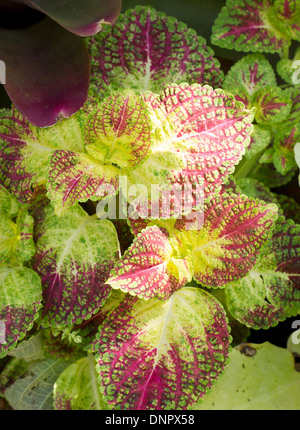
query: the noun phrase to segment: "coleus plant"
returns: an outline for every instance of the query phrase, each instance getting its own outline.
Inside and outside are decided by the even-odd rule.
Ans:
[[[214,393],[216,381],[221,381],[236,356],[234,346],[246,340],[249,329],[266,329],[300,313],[300,233],[299,205],[293,199],[270,191],[270,171],[275,171],[275,184],[286,183],[296,170],[294,147],[299,135],[299,87],[288,82],[282,89],[271,65],[261,52],[285,52],[290,40],[298,38],[296,17],[290,16],[291,29],[286,35],[280,23],[289,7],[297,10],[298,2],[263,2],[253,1],[230,2],[222,11],[213,30],[213,42],[227,39],[227,47],[249,50],[252,45],[257,53],[242,57],[224,77],[220,64],[204,40],[184,24],[150,7],[139,6],[120,15],[116,23],[87,40],[92,66],[89,99],[77,113],[48,128],[37,127],[26,120],[16,108],[2,109],[0,131],[2,160],[0,206],[3,238],[0,250],[1,264],[0,314],[2,337],[0,358],[10,357],[0,377],[0,392],[14,409],[153,409],[159,410],[196,408]],[[249,36],[226,38],[221,31],[243,28],[245,19],[257,19],[262,16],[273,23],[260,45],[260,27]],[[253,11],[248,18],[243,10]]]

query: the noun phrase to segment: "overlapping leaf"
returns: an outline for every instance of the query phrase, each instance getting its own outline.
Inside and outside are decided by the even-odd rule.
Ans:
[[[107,409],[102,397],[95,367],[96,364],[93,356],[89,354],[89,356],[81,358],[64,369],[55,382],[54,387],[54,409],[59,410],[100,410]]]
[[[37,249],[34,260],[34,268],[40,275],[42,279],[44,303],[43,315],[46,320],[57,326],[78,323],[89,317],[98,310],[109,294],[110,288],[104,285],[110,270],[118,257],[118,239],[113,224],[106,220],[97,220],[96,216],[89,217],[79,205],[72,208],[67,215],[60,217],[55,216],[53,208],[49,205],[45,211],[45,218],[38,232]]]
[[[282,0],[277,1],[259,0],[227,0],[226,5],[222,9],[213,26],[212,43],[224,48],[234,49],[238,51],[253,52],[279,52],[290,44],[291,38],[298,38],[298,26],[297,19],[299,15],[298,8],[299,6],[297,0],[292,0],[288,1]],[[293,26],[293,30],[290,30],[287,21]]]
[[[26,375],[28,371],[29,363],[28,363],[24,360],[23,359],[11,358],[5,366],[0,375],[0,392],[3,397],[8,387],[13,384],[17,379],[21,378]]]
[[[178,85],[173,84],[167,87],[160,96],[155,96],[151,93],[145,95],[145,99],[153,111],[154,118],[161,123],[155,132],[155,141],[152,147],[152,152],[145,161],[135,169],[127,172],[128,186],[139,184],[143,187],[141,194],[145,193],[145,201],[151,194],[151,203],[159,201],[159,195],[154,194],[150,184],[160,184],[158,192],[164,190],[169,191],[171,186],[178,187],[183,192],[184,185],[191,188],[190,202],[187,206],[189,210],[202,202],[204,198],[210,197],[220,190],[221,186],[228,178],[240,160],[249,142],[252,128],[253,111],[245,110],[243,104],[221,90],[214,90],[210,87],[206,86],[182,84]],[[131,200],[130,191],[127,198]]]
[[[149,119],[149,113],[148,108],[140,96],[135,96],[134,91],[128,90],[115,93],[96,108],[89,111],[89,115],[85,133],[86,150],[92,156],[105,164],[112,163],[121,167],[133,167],[146,157],[149,151],[151,144],[151,129],[154,127]]]
[[[276,68],[277,72],[282,79],[290,85],[294,85],[298,83],[299,83],[299,70],[300,52],[300,48],[298,48],[295,53],[294,57],[292,59],[288,58],[283,58],[276,63]]]
[[[273,163],[278,173],[285,175],[291,171],[296,171],[296,165],[294,151],[295,144],[300,140],[300,130],[299,126],[300,114],[300,95],[299,88],[296,86],[287,88],[284,92],[285,97],[289,98],[291,103],[291,109],[288,116],[282,121],[272,125],[274,137],[273,151],[271,160]]]
[[[84,202],[89,199],[94,200],[98,200],[117,192],[119,183],[117,175],[118,171],[114,166],[104,165],[100,163],[95,159],[84,153],[62,150],[58,150],[53,153],[49,164],[49,173],[47,186],[49,190],[48,195],[55,207],[55,213],[60,216],[66,213],[73,206],[80,202]]]
[[[253,101],[253,105],[257,107],[255,118],[259,124],[278,123],[286,119],[290,112],[291,108],[291,102],[289,98],[287,98],[283,91],[278,87],[273,87],[267,86],[262,89],[256,92]]]
[[[296,168],[291,170],[284,175],[281,175],[275,168],[273,164],[258,164],[254,170],[250,173],[248,177],[253,178],[258,180],[268,187],[272,189],[276,187],[279,187],[288,183],[292,180],[295,174]]]
[[[276,27],[280,31],[292,39],[300,41],[300,6],[299,1],[295,0],[274,0],[274,14],[270,14],[270,20]]]
[[[0,214],[8,217],[14,219],[16,218],[20,209],[20,205],[16,198],[10,193],[7,191],[8,190],[1,185],[0,186]]]
[[[134,242],[111,272],[107,283],[113,288],[117,288],[124,292],[128,292],[140,298],[147,299],[151,298],[155,296],[163,300],[167,299],[176,290],[191,280],[191,275],[192,271],[188,260],[178,259],[174,253],[171,245],[166,234],[158,226],[152,226],[142,231],[137,237]]]
[[[53,410],[53,386],[56,380],[64,369],[70,365],[71,361],[51,358],[46,359],[35,363],[30,363],[27,373],[22,378],[18,379],[6,390],[5,395],[6,399],[14,410]]]
[[[273,204],[266,204],[262,201],[241,195],[234,195],[224,194],[223,196],[213,198],[204,209],[204,223],[201,231],[190,231],[185,233],[191,243],[194,256],[194,279],[208,287],[220,287],[235,279],[239,279],[249,272],[258,258],[260,249],[268,239],[272,228],[277,217],[277,206]]]
[[[148,109],[142,99],[131,91],[126,90],[121,93],[116,93],[95,107],[87,107],[87,117],[85,131],[85,149],[87,153],[83,153],[61,150],[53,154],[50,162],[48,183],[49,197],[55,205],[56,212],[59,216],[78,201],[98,200],[118,192],[119,184],[118,176],[121,168],[131,168],[143,160],[147,155],[149,148],[152,143],[151,130],[153,126]]]
[[[15,347],[18,341],[24,338],[25,334],[32,328],[34,322],[38,316],[38,312],[41,307],[42,297],[41,280],[36,272],[28,268],[20,266],[10,266],[0,265],[0,310],[1,336],[0,349],[0,357],[5,356],[9,350]]]
[[[277,216],[277,207],[274,203],[266,204],[264,201],[243,195],[231,194],[225,192],[214,198],[204,205],[203,213],[192,213],[187,217],[182,217],[176,220],[131,220],[131,226],[137,236],[133,245],[124,255],[113,270],[108,281],[112,287],[117,288],[143,298],[154,297],[165,298],[188,281],[192,277],[207,288],[225,287],[228,282],[242,278],[252,269],[259,257],[260,250],[269,238]],[[171,272],[170,262],[176,263],[176,271]]]
[[[277,194],[276,197],[279,204],[281,208],[286,219],[292,219],[296,224],[300,224],[300,206],[298,202],[294,199],[291,197],[287,196],[283,194]]]
[[[276,169],[280,174],[284,175],[293,169],[297,167],[293,150],[296,144],[300,138],[300,127],[295,125],[292,128],[283,130],[275,137],[274,142],[274,152],[272,160],[274,165]]]
[[[252,135],[251,136],[251,140],[245,154],[245,158],[249,160],[254,156],[258,154],[264,150],[263,155],[265,155],[267,151],[266,149],[270,143],[272,138],[272,134],[271,131],[257,124],[254,124],[254,130]]]
[[[242,101],[247,108],[256,107],[255,120],[260,124],[265,124],[279,122],[283,120],[289,115],[291,108],[291,101],[289,96],[277,86],[275,74],[271,65],[265,57],[261,54],[250,54],[235,63],[224,79],[223,88],[235,95],[236,99]]]
[[[196,288],[188,287],[177,291],[166,301],[160,301],[155,298],[145,301],[127,296],[119,307],[109,315],[101,327],[97,337],[96,347],[98,366],[104,399],[111,408],[131,410],[153,409],[158,410],[173,410],[186,409],[205,396],[206,392],[211,388],[223,369],[228,357],[230,339],[224,310],[217,300],[207,293]]]
[[[226,75],[223,83],[221,87],[235,95],[236,99],[242,101],[246,107],[250,107],[255,93],[266,85],[273,86],[277,86],[275,74],[271,65],[267,59],[261,54],[250,54],[243,57],[233,65]]]
[[[252,178],[245,178],[247,177],[236,180],[237,188],[239,192],[248,196],[251,197],[262,200],[266,203],[273,203],[280,207],[276,194],[270,191],[270,189],[263,184],[257,180]]]
[[[214,90],[210,87],[184,83],[179,85],[173,84],[165,88],[160,97],[150,92],[139,96],[128,90],[112,95],[88,113],[89,117],[86,130],[86,153],[81,154],[70,151],[56,151],[51,157],[48,187],[50,198],[56,206],[56,213],[61,214],[77,201],[102,198],[109,194],[113,194],[117,189],[116,180],[117,174],[126,178],[128,191],[125,196],[134,209],[138,206],[160,205],[162,199],[161,192],[171,195],[172,202],[170,212],[164,217],[169,218],[175,211],[176,202],[184,205],[178,209],[179,214],[201,205],[202,200],[218,192],[241,158],[250,140],[253,112],[245,109],[243,104],[221,90]],[[181,194],[178,200],[173,196],[177,191]],[[190,190],[189,195],[185,192],[184,187]],[[183,192],[187,198],[181,198]]]
[[[33,239],[33,218],[29,215],[26,207],[20,205],[15,197],[8,192],[4,187],[0,186],[0,240],[0,264],[15,265],[29,261],[35,251],[35,247]]]
[[[156,12],[153,8],[138,6],[134,9],[130,9],[120,15],[114,26],[107,28],[89,40],[89,46],[91,57],[92,70],[91,75],[91,91],[97,97],[108,96],[112,91],[129,88],[144,91],[148,90],[159,93],[167,84],[184,82],[206,84],[218,87],[223,77],[219,63],[214,57],[212,49],[206,46],[206,42],[201,36],[197,36],[196,32],[174,18],[168,17],[163,12]]]
[[[265,247],[257,263],[247,276],[242,279],[227,286],[225,291],[226,297],[226,304],[233,317],[250,327],[257,328],[267,328],[276,324],[287,317],[299,313],[300,307],[299,283],[300,265],[300,260],[299,256],[300,248],[300,227],[291,220],[286,220],[281,215],[277,222],[272,237]]]
[[[47,179],[47,166],[51,156],[52,152],[59,149],[79,151],[83,151],[83,113],[81,112],[68,119],[63,120],[51,128],[39,128],[30,124],[19,114],[14,110],[10,111],[2,110],[1,115],[0,138],[0,153],[2,161],[2,167],[0,175],[0,182],[22,202],[25,203],[30,202],[33,198],[35,188],[46,183]]]

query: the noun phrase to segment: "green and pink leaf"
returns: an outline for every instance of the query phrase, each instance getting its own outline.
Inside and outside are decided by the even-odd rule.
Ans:
[[[155,93],[160,93],[167,84],[184,82],[206,84],[219,87],[223,77],[218,60],[214,59],[214,54],[211,48],[206,46],[206,42],[201,36],[197,36],[196,32],[174,18],[168,17],[163,12],[157,12],[151,7],[138,6],[120,15],[115,24],[111,28],[106,28],[88,41],[91,58],[92,69],[91,74],[91,92],[96,98],[104,97],[121,88],[137,90],[143,92],[149,90]]]
[[[279,52],[290,44],[290,33],[287,29],[287,25],[283,28],[275,14],[279,10],[273,6],[273,1],[257,0],[227,0],[226,5],[223,7],[216,20],[213,27],[211,39],[212,43],[224,48],[247,52],[261,52],[272,53]],[[272,15],[274,19],[271,19]]]
[[[251,269],[258,259],[260,250],[270,236],[270,232],[277,217],[277,206],[273,204],[266,204],[262,201],[242,195],[227,194],[213,198],[204,208],[204,223],[201,231],[190,231],[185,233],[191,246],[194,257],[194,278],[200,283],[207,287],[224,287],[227,283],[245,276]]]
[[[286,128],[277,134],[274,140],[274,146],[273,144],[274,152],[272,160],[276,169],[280,174],[284,175],[293,169],[297,167],[296,160],[295,162],[294,148],[297,142],[300,141],[300,129],[299,125],[295,125],[291,128]]]
[[[52,127],[44,128],[35,127],[27,121],[14,109],[9,111],[5,110],[1,110],[0,143],[0,153],[2,161],[2,167],[0,175],[0,182],[9,191],[22,203],[30,203],[34,197],[34,189],[45,184],[47,180],[47,175],[48,165],[52,152],[59,149],[67,149],[76,151],[80,151],[84,150],[84,144],[83,129],[84,125],[83,112],[79,112],[71,118],[63,120],[59,123]]]
[[[68,210],[79,202],[84,202],[88,200],[100,200],[110,195],[116,194],[119,186],[118,173],[118,169],[110,165],[104,165],[98,160],[85,153],[76,152],[64,150],[58,150],[53,152],[49,164],[48,182],[47,183],[48,195],[55,208],[56,215],[60,216],[68,212]]]
[[[160,97],[148,92],[143,98],[152,109],[153,117],[158,125],[154,133],[154,139],[150,155],[140,166],[127,172],[128,185],[140,184],[146,189],[145,200],[148,206],[148,195],[151,195],[151,202],[155,201],[159,202],[159,196],[154,195],[150,184],[160,184],[159,191],[168,190],[172,187],[177,188],[183,193],[184,187],[191,188],[192,202],[186,205],[189,211],[201,204],[204,198],[209,198],[220,191],[222,184],[226,181],[241,159],[250,141],[250,136],[253,130],[252,122],[254,111],[246,110],[241,102],[237,102],[232,95],[228,95],[222,90],[214,90],[208,86],[182,84],[178,85],[173,84],[165,88]]]
[[[118,245],[118,239],[113,224],[107,220],[98,220],[96,215],[90,218],[79,205],[70,209],[67,215],[60,217],[55,216],[52,206],[48,206],[45,210],[45,217],[39,231],[33,267],[42,278],[44,304],[43,313],[44,320],[55,326],[63,326],[79,323],[84,319],[90,318],[101,306],[109,295],[111,290],[105,283],[111,269],[119,256]]]
[[[183,286],[191,279],[191,269],[188,260],[173,257],[173,250],[168,237],[164,231],[156,226],[152,226],[145,229],[135,238],[133,243],[120,260],[116,264],[111,272],[107,283],[113,288],[119,289],[124,292],[147,300],[155,296],[162,300],[168,299],[174,291]]]
[[[130,410],[184,410],[203,398],[222,372],[228,358],[230,338],[225,312],[219,302],[206,292],[196,288],[189,287],[178,290],[167,301],[159,301],[156,297],[147,301],[127,296],[118,308],[110,314],[102,325],[98,334],[96,348],[98,368],[104,399],[110,408]]]
[[[88,118],[85,133],[85,142],[87,152],[93,157],[104,163],[112,163],[121,167],[132,167],[139,163],[147,156],[151,143],[151,132],[153,127],[147,106],[143,101],[141,97],[135,95],[133,91],[126,90],[122,92],[118,92],[107,98],[100,104],[88,110]]]
[[[246,107],[251,107],[254,94],[259,90],[261,90],[266,85],[272,87],[276,87],[277,85],[276,77],[272,67],[268,60],[262,54],[258,53],[256,54],[250,54],[245,56],[234,64],[226,75],[222,85],[223,89],[233,94],[237,100],[242,101]]]
[[[273,235],[263,250],[256,266],[249,273],[246,277],[238,281],[228,285],[225,290],[226,298],[226,304],[233,317],[244,324],[255,329],[266,328],[277,325],[279,321],[284,321],[287,317],[296,316],[300,310],[300,287],[299,283],[300,267],[299,261],[300,243],[299,237],[300,227],[291,220],[286,220],[281,216],[277,221]]]
[[[42,291],[40,278],[36,272],[28,268],[20,266],[8,266],[2,265],[0,269],[0,315],[1,329],[0,358],[4,357],[9,351],[17,345],[18,341],[22,340],[26,334],[33,326],[34,322],[39,315],[39,311],[42,305]]]

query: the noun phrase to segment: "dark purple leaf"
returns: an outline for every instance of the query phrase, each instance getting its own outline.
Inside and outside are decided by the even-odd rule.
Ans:
[[[24,0],[25,4],[44,13],[71,32],[81,36],[90,36],[98,32],[101,28],[101,24],[103,21],[113,23],[119,15],[122,4],[122,0],[84,0],[69,0],[65,1],[57,0],[37,0],[33,1],[29,0]]]
[[[60,117],[69,117],[81,108],[86,100],[88,92],[90,67],[88,54],[83,39],[67,31],[51,20],[47,18],[30,27],[18,30],[6,29],[0,29],[0,57],[6,64],[6,83],[5,88],[13,103],[26,119],[35,125],[43,127],[53,125]]]

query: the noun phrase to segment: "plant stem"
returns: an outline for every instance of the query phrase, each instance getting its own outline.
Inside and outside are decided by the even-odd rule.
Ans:
[[[244,155],[244,157],[239,164],[236,169],[234,173],[234,178],[237,180],[248,176],[253,170],[253,169],[257,167],[258,160],[259,160],[263,152],[264,151],[261,151],[258,153],[250,159],[247,159]]]
[[[281,53],[281,59],[289,59],[289,47],[283,47]]]

